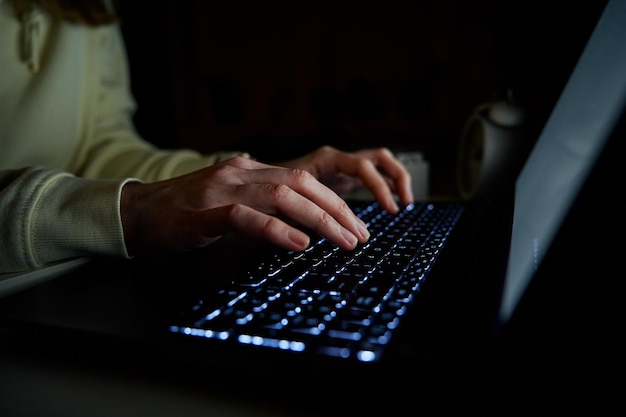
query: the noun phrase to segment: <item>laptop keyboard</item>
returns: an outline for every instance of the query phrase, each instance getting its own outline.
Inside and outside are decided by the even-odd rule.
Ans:
[[[214,296],[198,301],[187,315],[189,322],[170,326],[171,332],[192,337],[214,339],[299,352],[310,352],[330,356],[367,362],[378,361],[391,341],[403,318],[463,210],[463,205],[454,203],[418,203],[405,207],[400,213],[392,214],[384,210],[376,202],[354,207],[355,213],[366,223],[371,236],[369,241],[350,251],[341,250],[335,245],[320,237],[303,252],[276,250],[267,258],[261,260],[242,277]]]

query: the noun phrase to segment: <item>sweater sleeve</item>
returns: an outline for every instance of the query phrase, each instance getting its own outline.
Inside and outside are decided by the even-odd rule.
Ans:
[[[95,180],[80,178],[63,172],[36,167],[23,169],[0,171],[0,222],[3,236],[0,248],[0,273],[17,272],[39,268],[49,263],[80,256],[101,255],[129,257],[125,247],[123,231],[119,213],[121,189],[124,184],[131,180]]]
[[[94,178],[118,178],[135,177],[147,182],[160,180],[184,174],[210,165],[238,154],[234,152],[220,152],[204,155],[190,149],[165,150],[159,149],[140,137],[133,126],[132,117],[135,110],[135,103],[130,91],[127,57],[119,27],[115,25],[99,30],[91,39],[94,44],[87,52],[94,54],[88,62],[93,67],[87,73],[87,77],[96,77],[87,80],[83,122],[83,132],[76,149],[70,171],[81,177]]]

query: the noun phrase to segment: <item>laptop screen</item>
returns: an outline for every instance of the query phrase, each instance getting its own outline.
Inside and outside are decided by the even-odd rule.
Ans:
[[[521,297],[531,280],[583,183],[622,113],[626,92],[626,28],[626,1],[612,0],[607,5],[538,140],[516,182],[512,236],[508,264],[499,316],[501,322],[506,322],[514,311]]]

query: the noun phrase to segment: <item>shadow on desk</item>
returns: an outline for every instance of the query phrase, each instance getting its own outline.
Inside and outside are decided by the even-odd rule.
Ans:
[[[278,401],[253,401],[247,397],[238,395],[236,390],[228,391],[219,386],[219,379],[207,374],[207,384],[198,383],[201,375],[191,375],[196,371],[192,369],[182,372],[190,374],[189,381],[180,380],[182,375],[175,377],[166,370],[160,370],[158,364],[141,363],[131,364],[128,359],[109,357],[92,357],[86,352],[72,351],[76,346],[49,346],[50,340],[40,340],[37,347],[25,347],[23,335],[4,329],[0,333],[0,415],[8,417],[26,416],[41,417],[74,416],[78,417],[173,416],[311,416],[320,415],[310,411],[290,409]]]

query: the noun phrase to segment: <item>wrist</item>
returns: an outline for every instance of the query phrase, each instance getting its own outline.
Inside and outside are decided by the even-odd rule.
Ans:
[[[126,248],[128,255],[132,256],[136,254],[138,250],[138,234],[137,232],[139,220],[138,200],[138,190],[143,184],[137,181],[129,181],[122,187],[120,201],[120,214]]]

